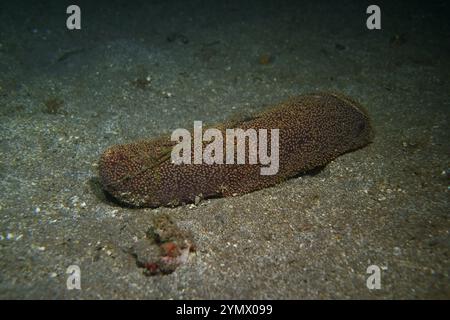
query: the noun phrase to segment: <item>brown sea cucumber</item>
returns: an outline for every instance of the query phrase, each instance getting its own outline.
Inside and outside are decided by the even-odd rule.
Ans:
[[[372,141],[374,134],[367,114],[359,103],[342,94],[321,92],[297,96],[267,109],[259,114],[236,124],[222,124],[214,127],[224,133],[226,128],[256,129],[279,129],[279,172],[274,175],[260,175],[260,165],[250,164],[173,164],[171,160],[171,150],[176,143],[171,141],[169,136],[127,144],[112,146],[103,153],[100,159],[99,170],[100,180],[105,190],[121,202],[129,205],[150,207],[169,206],[194,202],[197,197],[207,198],[240,195],[274,185],[298,174],[325,165],[343,153],[363,147]]]

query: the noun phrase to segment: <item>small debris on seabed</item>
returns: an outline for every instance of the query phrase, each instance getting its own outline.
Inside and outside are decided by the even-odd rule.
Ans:
[[[175,271],[178,266],[187,262],[189,258],[189,254],[195,251],[195,247],[189,233],[179,229],[171,219],[166,215],[160,215],[154,218],[152,227],[149,228],[146,233],[146,238],[137,241],[132,247],[129,252],[136,260],[136,265],[140,268],[144,268],[144,274],[148,276],[169,274]]]
[[[260,54],[259,60],[259,64],[262,65],[267,65],[273,62],[274,58],[271,54],[266,53],[261,55]]]
[[[183,34],[174,32],[174,33],[169,34],[166,39],[168,43],[169,42],[178,42],[182,44],[188,44],[189,42],[189,41],[188,37]]]
[[[150,76],[149,75],[145,77],[146,78],[142,77],[136,78],[131,82],[135,87],[143,90],[149,88],[152,80]]]
[[[48,99],[44,102],[44,107],[45,105],[43,112],[47,114],[56,114],[60,113],[62,106],[63,108],[64,102],[62,99],[55,97],[53,97]]]
[[[162,95],[166,98],[171,98],[173,95],[173,93],[164,91],[162,91]]]
[[[406,33],[402,33],[400,34],[394,34],[390,39],[390,44],[393,46],[400,46],[405,44],[406,42],[407,44],[407,37]]]
[[[346,49],[346,46],[343,45],[339,43],[336,43],[335,45],[335,49],[339,51],[342,51]]]

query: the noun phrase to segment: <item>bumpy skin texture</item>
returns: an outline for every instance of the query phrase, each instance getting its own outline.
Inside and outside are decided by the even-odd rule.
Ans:
[[[370,143],[373,138],[373,132],[367,114],[358,103],[340,93],[313,93],[296,97],[272,107],[250,119],[239,123],[222,124],[214,127],[222,131],[225,138],[225,128],[260,129],[279,129],[279,170],[277,174],[265,176],[260,174],[261,164],[212,164],[171,164],[170,154],[175,142],[171,142],[169,136],[127,144],[113,146],[106,150],[101,157],[99,166],[100,180],[105,190],[121,202],[129,205],[150,207],[171,206],[193,202],[197,196],[205,198],[240,195],[274,185],[289,178],[317,167],[323,166],[343,153],[360,148]],[[270,144],[270,133],[267,138]]]

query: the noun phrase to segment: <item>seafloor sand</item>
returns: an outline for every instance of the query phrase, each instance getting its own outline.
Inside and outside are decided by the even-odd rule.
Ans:
[[[365,26],[367,4],[362,1],[291,3],[231,2],[213,7],[210,1],[182,1],[178,4],[161,1],[152,4],[82,5],[82,31],[70,32],[65,29],[65,4],[17,4],[0,3],[0,298],[450,298],[449,180],[450,36],[448,4],[425,7],[409,2],[409,6],[382,2],[382,31],[368,31]],[[105,199],[96,181],[98,157],[107,146],[191,126],[194,120],[217,122],[234,115],[244,114],[294,95],[317,90],[340,90],[366,105],[376,129],[376,140],[366,148],[340,157],[317,173],[299,177],[273,187],[239,197],[202,201],[198,206],[152,209],[126,209]],[[179,227],[192,233],[197,251],[171,275],[146,277],[126,249],[144,237],[154,215],[167,213]],[[381,275],[382,289],[370,291],[366,286],[366,268],[372,264],[388,267]],[[82,290],[66,290],[66,267],[80,265]],[[263,54],[272,56],[268,64],[259,64]]]

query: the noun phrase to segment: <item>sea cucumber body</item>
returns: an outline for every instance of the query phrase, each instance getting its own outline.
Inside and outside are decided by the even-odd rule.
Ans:
[[[373,138],[373,133],[368,116],[359,104],[346,96],[336,93],[313,93],[295,97],[269,108],[248,120],[230,126],[226,124],[215,126],[221,130],[225,136],[225,128],[257,129],[267,129],[270,142],[270,129],[279,129],[279,172],[274,175],[260,175],[261,164],[171,164],[170,152],[175,143],[171,141],[169,136],[127,144],[112,146],[103,153],[100,159],[99,170],[100,180],[105,190],[119,201],[129,205],[149,207],[168,206],[194,202],[197,197],[207,198],[236,195],[240,195],[274,185],[289,178],[317,167],[323,166],[343,153],[360,148],[370,143]]]

